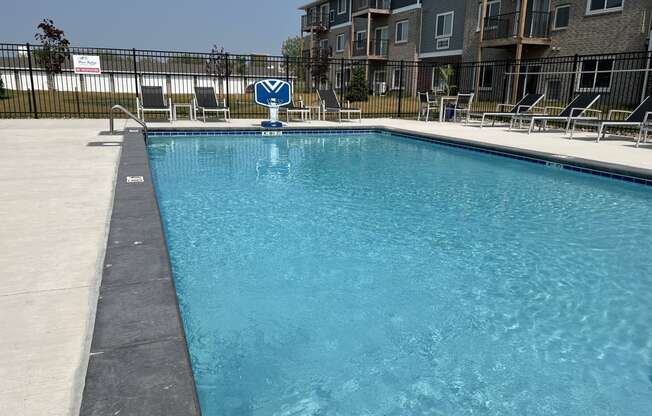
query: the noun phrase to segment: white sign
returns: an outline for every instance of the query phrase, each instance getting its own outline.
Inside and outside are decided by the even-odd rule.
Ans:
[[[101,74],[100,57],[93,55],[73,55],[74,72],[77,74]]]

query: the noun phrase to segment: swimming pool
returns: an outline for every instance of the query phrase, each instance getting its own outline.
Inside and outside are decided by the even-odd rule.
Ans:
[[[266,138],[260,136],[152,137],[148,145],[149,153],[200,402],[205,415],[644,415],[652,409],[652,188],[380,133],[328,135],[315,133]]]

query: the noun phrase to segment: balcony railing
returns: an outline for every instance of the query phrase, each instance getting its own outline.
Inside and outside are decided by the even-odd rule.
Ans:
[[[371,9],[380,10],[384,10],[388,11],[391,10],[391,0],[354,0],[352,4],[352,12],[354,13],[364,11]]]
[[[311,12],[303,16],[302,17],[302,30],[307,31],[312,29],[319,30],[328,30],[330,26],[329,13]]]
[[[514,13],[504,14],[486,17],[483,36],[484,41],[492,40],[515,38],[518,34],[519,27],[520,13],[516,12]],[[527,12],[525,25],[524,38],[549,38],[550,32],[550,12],[534,12]]]
[[[358,57],[375,57],[388,58],[388,49],[389,41],[386,39],[377,39],[371,40],[370,45],[369,53],[367,56],[367,39],[359,39],[354,42],[353,56]]]

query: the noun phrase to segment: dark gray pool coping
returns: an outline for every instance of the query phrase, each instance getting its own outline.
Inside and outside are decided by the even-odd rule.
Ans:
[[[146,148],[141,131],[125,132],[118,172],[113,207],[89,360],[80,412],[81,416],[152,415],[196,416],[201,415],[169,261],[168,253],[150,172]],[[127,183],[126,176],[143,176],[143,183]]]

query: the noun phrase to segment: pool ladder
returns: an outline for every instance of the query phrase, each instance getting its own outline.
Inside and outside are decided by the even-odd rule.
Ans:
[[[115,134],[114,129],[114,110],[120,110],[130,118],[135,121],[142,126],[144,130],[145,140],[147,140],[147,135],[148,131],[146,123],[142,120],[134,115],[124,107],[121,105],[115,105],[111,107],[109,116],[110,128],[110,134]]]

